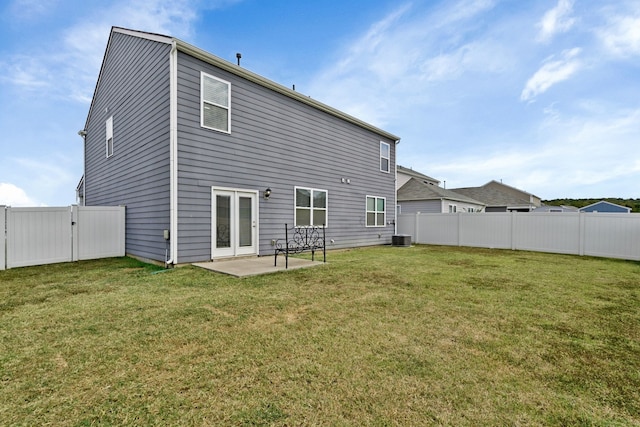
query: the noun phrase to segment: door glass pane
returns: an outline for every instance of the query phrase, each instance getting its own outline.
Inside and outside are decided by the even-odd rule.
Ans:
[[[216,248],[231,248],[230,234],[231,214],[231,196],[216,195]]]
[[[239,246],[242,247],[252,246],[252,199],[249,197],[239,197],[238,207],[239,227]]]

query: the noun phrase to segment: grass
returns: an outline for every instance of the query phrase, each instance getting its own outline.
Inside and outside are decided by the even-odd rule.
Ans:
[[[14,269],[0,272],[0,425],[221,425],[244,426],[281,425],[640,425],[640,262],[509,251],[425,246],[408,248],[379,247],[331,252],[326,266],[241,279],[232,278],[189,266],[167,271],[126,258]]]

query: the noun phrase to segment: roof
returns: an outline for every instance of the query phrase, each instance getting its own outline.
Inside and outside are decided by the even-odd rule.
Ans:
[[[576,213],[580,210],[576,207],[563,205],[559,206],[548,205],[545,205],[538,207],[532,212],[572,212]]]
[[[530,207],[535,205],[531,201],[532,196],[537,198],[537,196],[499,182],[493,180],[480,187],[476,187],[456,188],[451,190],[456,192],[475,199],[480,200],[488,206],[523,207]],[[521,197],[514,194],[518,192],[521,193],[526,197]],[[513,191],[506,191],[508,189]]]
[[[421,173],[413,170],[413,169],[398,165],[397,166],[397,172],[400,173],[413,177],[417,178],[421,180],[433,182],[434,183],[439,185],[440,181],[436,179]]]
[[[252,82],[310,106],[324,112],[399,143],[400,137],[385,131],[350,115],[311,98],[243,68],[238,65],[220,58],[199,48],[176,38],[164,35],[117,27],[112,27],[106,51],[107,53],[114,33],[121,33],[175,46],[177,50]],[[96,89],[99,84],[102,73],[101,69]],[[93,101],[88,114],[90,118]],[[106,52],[102,66],[103,68]]]
[[[580,208],[580,211],[590,211],[594,208],[598,206],[602,206],[606,209],[609,208],[609,210],[604,212],[622,211],[631,212],[631,208],[606,201],[603,200]]]
[[[433,200],[440,200],[444,199],[454,201],[462,202],[484,206],[485,204],[472,198],[457,193],[432,184],[426,183],[423,180],[413,177],[399,189],[397,193],[397,201],[404,201]]]

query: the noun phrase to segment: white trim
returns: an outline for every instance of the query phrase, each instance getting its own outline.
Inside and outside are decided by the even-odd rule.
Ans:
[[[311,206],[309,207],[310,213],[310,219],[311,227],[313,224],[313,213],[314,209],[313,204],[313,192],[316,191],[325,193],[325,220],[324,229],[328,228],[328,223],[329,201],[328,190],[324,189],[313,188],[301,186],[294,186],[293,202],[294,218],[294,227],[298,227],[297,222],[297,191],[298,189],[305,190],[309,190],[311,193],[310,198],[310,202]],[[299,227],[305,227],[303,224]],[[324,209],[322,208],[316,208],[319,209]]]
[[[136,30],[132,30],[120,27],[116,27],[112,27],[112,32],[125,34],[130,36],[137,37],[149,40],[167,44],[172,43],[172,38],[158,34],[140,31]]]
[[[397,162],[394,166],[395,179],[394,180],[395,185],[394,198],[394,205],[395,209],[394,214],[394,235],[398,235],[398,226],[399,216],[401,213],[401,205],[398,204],[397,196],[398,182],[398,167]],[[394,149],[397,153],[397,144],[398,144],[397,140],[394,146]]]
[[[366,195],[365,200],[365,227],[372,228],[378,228],[386,226],[387,214],[387,202],[386,197],[375,196],[371,195]],[[383,220],[383,224],[377,224],[377,214],[380,213],[377,209],[377,203],[379,199],[383,199],[384,203]],[[368,225],[367,221],[367,217],[369,213],[374,213],[376,225]],[[374,199],[374,211],[368,210],[367,202],[369,198]]]
[[[390,173],[391,167],[391,153],[390,144],[383,141],[380,141],[380,160],[379,162],[380,166],[380,171],[386,173]],[[383,157],[382,152],[383,145],[387,147],[388,155],[388,157]],[[387,160],[387,170],[382,169],[382,162],[383,158]]]
[[[172,264],[178,264],[178,164],[178,153],[177,106],[178,89],[177,78],[177,48],[174,40],[170,54],[170,260]]]
[[[231,83],[227,81],[201,71],[200,86],[200,109],[201,127],[212,130],[228,134],[231,134]],[[227,106],[211,102],[204,99],[204,83],[205,77],[218,81],[227,85]],[[204,103],[206,103],[218,107],[223,108],[227,110],[227,130],[220,129],[204,125]]]

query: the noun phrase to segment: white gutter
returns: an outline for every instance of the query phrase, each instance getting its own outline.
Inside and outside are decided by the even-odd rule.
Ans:
[[[170,53],[170,236],[170,259],[166,260],[166,265],[177,264],[178,260],[178,164],[177,160],[178,154],[177,111],[177,97],[178,93],[177,76],[177,45],[174,39]]]

